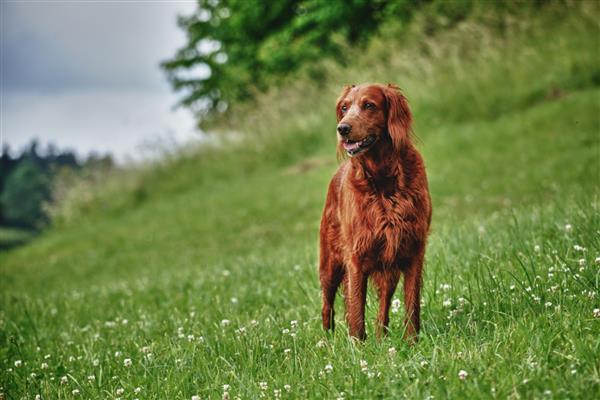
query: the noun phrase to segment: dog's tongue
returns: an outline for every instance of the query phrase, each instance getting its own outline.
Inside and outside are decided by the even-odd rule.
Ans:
[[[355,142],[351,143],[344,141],[343,144],[344,149],[347,151],[351,151],[356,149],[360,147],[360,143],[362,142]]]

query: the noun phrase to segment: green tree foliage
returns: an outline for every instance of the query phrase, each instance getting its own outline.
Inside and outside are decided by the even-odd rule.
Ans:
[[[4,191],[0,197],[0,201],[2,204],[2,210],[7,221],[27,227],[38,227],[45,219],[45,217],[42,206],[45,201],[49,200],[50,196],[50,179],[45,171],[33,159],[28,158],[18,164],[18,165],[7,178]]]
[[[180,18],[179,24],[188,34],[188,44],[177,52],[174,58],[163,63],[174,88],[185,93],[180,103],[202,113],[225,109],[228,102],[251,99],[252,90],[263,90],[274,80],[324,57],[331,57],[343,62],[345,46],[364,44],[368,38],[386,18],[393,16],[400,20],[409,19],[411,9],[427,0],[289,0],[265,1],[259,0],[198,0],[198,11],[190,16]]]

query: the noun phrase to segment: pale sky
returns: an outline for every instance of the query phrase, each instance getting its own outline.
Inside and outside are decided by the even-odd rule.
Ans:
[[[13,152],[29,143],[34,138],[38,138],[41,144],[52,142],[60,148],[72,148],[82,155],[95,151],[101,153],[110,152],[122,161],[131,157],[136,159],[143,155],[148,143],[154,143],[167,137],[181,144],[200,137],[191,112],[182,108],[172,111],[179,96],[172,92],[159,63],[171,57],[185,42],[185,33],[176,26],[176,15],[189,15],[196,10],[196,1],[115,1],[111,0],[95,1],[18,1],[2,0],[0,4],[1,18],[1,73],[2,85],[0,111],[0,132],[3,142],[9,144]]]

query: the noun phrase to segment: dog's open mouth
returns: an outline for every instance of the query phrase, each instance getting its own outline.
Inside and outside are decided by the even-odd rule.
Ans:
[[[368,148],[374,143],[376,138],[375,135],[370,135],[365,138],[359,141],[355,141],[347,139],[342,139],[342,144],[348,155],[352,157],[364,151]]]

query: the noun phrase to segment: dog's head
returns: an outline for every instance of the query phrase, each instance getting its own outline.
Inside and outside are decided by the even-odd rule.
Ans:
[[[338,150],[352,157],[363,153],[376,146],[390,146],[399,151],[408,139],[411,125],[412,117],[406,98],[402,94],[397,86],[390,84],[386,85],[374,84],[345,86],[337,102],[336,110],[337,114],[337,122]]]

